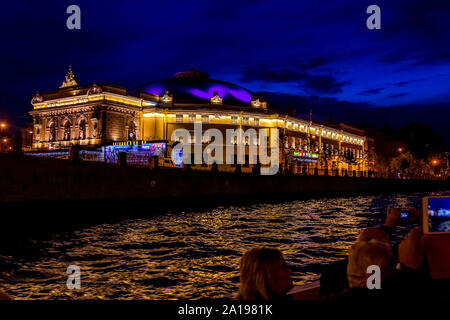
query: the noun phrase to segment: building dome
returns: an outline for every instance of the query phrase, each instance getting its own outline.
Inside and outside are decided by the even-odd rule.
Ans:
[[[252,92],[237,85],[227,82],[218,80],[210,79],[208,73],[192,69],[191,70],[176,73],[174,77],[151,82],[142,85],[134,89],[134,93],[143,92],[160,96],[164,95],[167,90],[173,97],[174,103],[199,103],[201,104],[210,103],[210,99],[217,93],[223,100],[223,104],[232,105],[241,105],[250,103]]]

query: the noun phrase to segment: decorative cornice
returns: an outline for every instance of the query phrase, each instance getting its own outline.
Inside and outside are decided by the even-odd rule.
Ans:
[[[131,109],[127,107],[123,107],[111,105],[106,105],[105,108],[106,110],[120,112],[120,113],[124,113],[136,115],[138,116],[140,112],[136,110]]]
[[[50,116],[65,115],[78,113],[91,112],[95,112],[97,108],[96,104],[91,106],[73,106],[69,108],[67,107],[63,109],[60,108],[56,109],[44,109],[32,111],[29,113],[32,115],[38,115],[43,117]]]

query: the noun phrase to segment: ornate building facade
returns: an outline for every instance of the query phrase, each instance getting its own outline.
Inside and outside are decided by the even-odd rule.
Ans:
[[[139,136],[140,120],[143,107],[149,106],[153,103],[139,98],[127,96],[125,88],[109,85],[99,85],[95,83],[90,86],[79,86],[70,68],[68,75],[58,90],[41,94],[37,92],[32,99],[33,110],[29,113],[33,116],[33,149],[54,149],[67,148],[75,144],[99,146],[112,141],[122,141]]]
[[[77,144],[85,146],[100,146],[129,141],[170,141],[173,131],[182,127],[193,134],[194,123],[201,123],[203,132],[211,128],[220,129],[225,136],[226,129],[263,129],[278,128],[280,133],[281,162],[290,167],[311,166],[333,169],[342,167],[342,163],[346,163],[346,169],[363,171],[370,169],[369,148],[370,140],[363,135],[363,131],[353,130],[348,127],[327,126],[295,117],[278,110],[271,109],[268,103],[248,90],[234,84],[209,78],[209,74],[195,70],[191,70],[177,73],[174,77],[147,83],[131,90],[113,85],[93,83],[89,86],[80,86],[70,68],[67,76],[58,90],[44,93],[36,93],[31,102],[33,109],[30,113],[33,118],[33,148],[37,150],[62,149]],[[259,142],[244,140],[247,155],[249,145]],[[208,137],[202,136],[202,143],[209,143]],[[189,143],[195,142],[194,134]],[[236,144],[235,140],[226,143]]]

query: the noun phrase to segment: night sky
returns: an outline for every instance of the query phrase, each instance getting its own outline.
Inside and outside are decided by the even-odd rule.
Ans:
[[[1,14],[2,49],[0,53],[1,83],[0,120],[6,120],[17,127],[32,119],[27,113],[31,108],[30,99],[37,90],[42,92],[58,89],[70,64],[80,84],[88,85],[94,82],[116,84],[131,88],[148,81],[169,77],[176,72],[194,67],[210,73],[212,78],[233,82],[256,92],[263,92],[281,108],[290,103],[302,113],[311,106],[318,118],[331,117],[352,122],[374,122],[380,126],[384,122],[396,125],[415,120],[430,124],[450,142],[448,121],[450,106],[450,1],[258,1],[254,0],[222,1],[22,1],[3,2]],[[81,30],[67,30],[66,25],[66,7],[75,3],[81,7]],[[381,30],[367,30],[366,25],[366,9],[371,3],[381,7]]]

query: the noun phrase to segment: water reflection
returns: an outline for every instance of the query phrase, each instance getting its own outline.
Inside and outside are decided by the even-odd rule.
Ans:
[[[403,206],[418,205],[422,194],[407,195],[350,197],[255,205],[240,207],[222,207],[206,211],[162,214],[148,219],[123,220],[119,223],[98,225],[67,233],[54,234],[50,240],[35,241],[35,248],[39,248],[37,256],[24,261],[20,256],[0,256],[1,260],[14,264],[16,271],[2,283],[17,298],[57,299],[73,298],[94,299],[170,299],[212,297],[228,297],[237,290],[239,259],[245,251],[255,246],[267,245],[279,247],[294,269],[294,278],[297,283],[318,279],[320,265],[342,258],[362,228],[379,224],[383,221],[386,207],[390,202]],[[80,290],[68,290],[65,285],[67,277],[66,269],[71,263],[81,267],[82,277]]]

